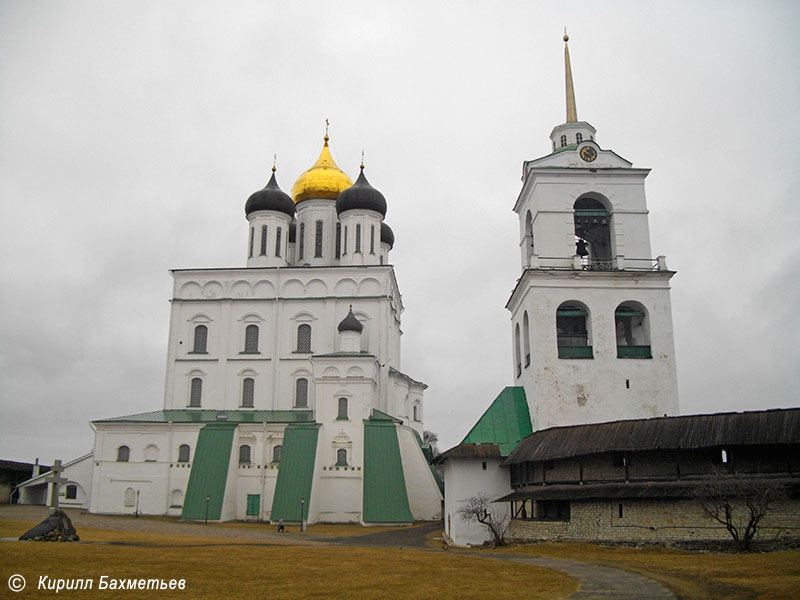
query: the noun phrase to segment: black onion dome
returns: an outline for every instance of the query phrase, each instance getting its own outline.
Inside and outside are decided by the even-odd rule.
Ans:
[[[387,243],[391,249],[393,247],[395,240],[394,234],[391,228],[384,222],[381,223],[381,243]]]
[[[352,311],[352,305],[348,314],[339,324],[338,327],[338,332],[353,331],[359,333],[363,332],[363,326],[355,316]]]
[[[247,201],[245,207],[246,216],[254,212],[266,210],[282,212],[292,217],[295,215],[295,206],[290,196],[281,190],[277,183],[274,169],[272,175],[267,185],[262,189],[252,194]]]
[[[350,187],[340,193],[336,201],[336,208],[339,215],[348,210],[358,209],[375,211],[385,216],[387,208],[386,201],[382,193],[377,190],[370,185],[365,176],[362,168],[361,172],[355,183]]]

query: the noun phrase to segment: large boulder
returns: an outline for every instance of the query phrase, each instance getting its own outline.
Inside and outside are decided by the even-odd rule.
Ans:
[[[43,521],[18,538],[22,541],[79,541],[79,537],[75,529],[66,513],[60,510],[56,510]]]

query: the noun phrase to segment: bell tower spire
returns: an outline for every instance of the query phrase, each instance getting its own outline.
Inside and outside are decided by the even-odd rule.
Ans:
[[[569,37],[566,32],[566,27],[563,39],[565,43],[564,51],[565,55],[565,74],[566,96],[566,123],[572,123],[577,122],[577,113],[574,89],[568,45]]]

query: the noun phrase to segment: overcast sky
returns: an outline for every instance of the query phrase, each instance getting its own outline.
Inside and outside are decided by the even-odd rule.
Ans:
[[[278,180],[285,192],[318,155],[326,117],[331,123],[332,152],[340,167],[355,178],[363,148],[370,182],[388,198],[387,220],[398,238],[391,256],[405,302],[402,370],[426,383],[426,427],[438,433],[442,449],[457,444],[499,391],[512,381],[510,314],[503,308],[520,273],[517,216],[511,211],[521,185],[521,162],[550,153],[549,131],[565,120],[562,28],[568,27],[579,118],[595,125],[599,144],[652,171],[646,182],[653,250],[676,271],[671,290],[682,414],[797,406],[800,386],[800,181],[798,161],[800,86],[800,5],[795,2],[302,2],[94,1],[0,1],[0,459],[72,459],[92,449],[89,420],[162,409],[172,268],[244,266],[247,246],[245,199],[266,183],[274,153],[278,155]]]

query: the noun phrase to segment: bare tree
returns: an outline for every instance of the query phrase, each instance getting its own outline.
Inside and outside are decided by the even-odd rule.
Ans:
[[[717,472],[695,490],[694,495],[706,515],[724,525],[739,550],[747,552],[758,532],[763,518],[769,513],[772,503],[785,493],[784,487],[776,481],[753,474]]]
[[[477,522],[483,525],[488,529],[492,536],[494,546],[500,546],[505,544],[505,538],[508,528],[508,524],[506,520],[497,516],[491,509],[492,500],[486,495],[482,493],[465,500],[463,505],[458,509],[457,513],[462,520],[469,522]]]
[[[424,444],[430,446],[432,451],[432,456],[434,457],[438,456],[439,452],[437,447],[438,439],[438,434],[432,431],[424,430],[422,438]]]

